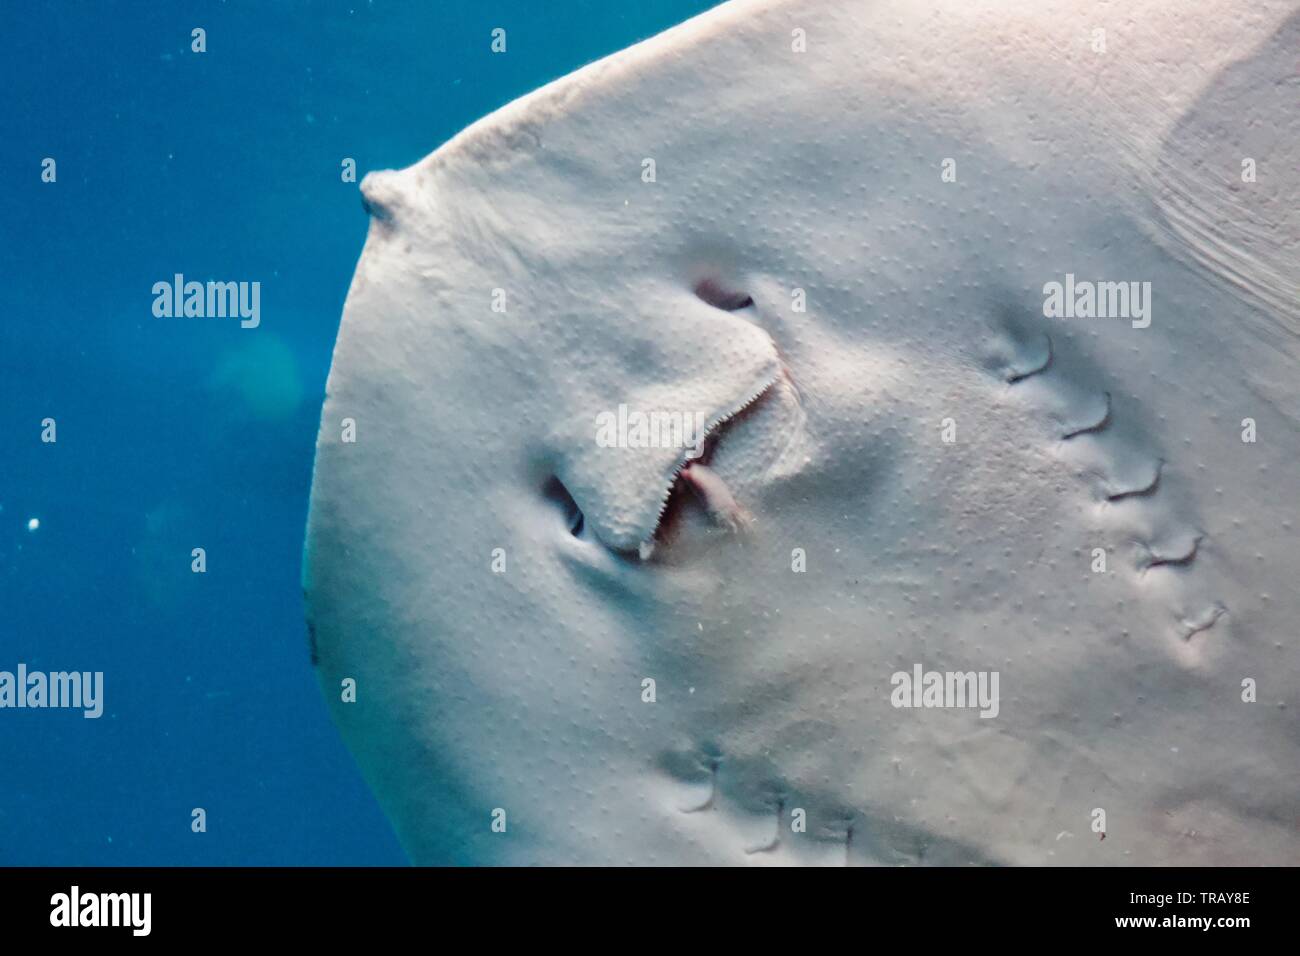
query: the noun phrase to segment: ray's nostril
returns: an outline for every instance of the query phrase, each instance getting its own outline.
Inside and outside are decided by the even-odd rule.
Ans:
[[[576,538],[584,537],[585,527],[585,518],[581,509],[558,477],[552,476],[547,482],[543,490],[544,497],[555,506],[563,517],[571,535]]]
[[[736,311],[753,306],[753,298],[741,290],[731,288],[715,279],[704,279],[695,286],[695,293],[700,299],[711,306],[727,311]]]

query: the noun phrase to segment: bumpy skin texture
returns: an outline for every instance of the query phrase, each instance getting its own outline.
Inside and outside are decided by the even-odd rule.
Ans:
[[[340,328],[318,445],[304,575],[320,678],[336,720],[414,861],[509,863],[1300,863],[1297,727],[1300,407],[1296,53],[1300,19],[1295,1],[1127,2],[737,1],[549,86],[478,123],[411,169],[369,175],[361,187],[374,218]],[[750,518],[742,534],[722,527],[687,497],[656,536],[660,511],[683,459],[676,448],[598,448],[592,420],[619,406],[704,411],[718,426],[705,472]],[[924,668],[1000,672],[1000,713],[891,707],[891,674]],[[1044,318],[1043,285],[1078,279],[1152,282],[1152,321]],[[556,481],[584,515],[578,536]],[[339,700],[344,678],[357,680],[356,703]],[[356,421],[356,442],[340,441],[342,419]],[[1090,829],[1098,807],[1106,812],[1106,839]],[[1257,681],[1258,702],[1242,701],[1244,679]]]

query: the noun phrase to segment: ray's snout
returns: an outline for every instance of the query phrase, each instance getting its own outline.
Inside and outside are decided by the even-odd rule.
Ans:
[[[402,201],[402,190],[398,172],[391,170],[383,170],[369,173],[363,178],[360,187],[362,206],[371,218],[386,223],[392,222],[395,213]]]

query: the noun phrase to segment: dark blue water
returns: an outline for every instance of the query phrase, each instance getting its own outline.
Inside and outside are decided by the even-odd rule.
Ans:
[[[75,710],[0,708],[0,864],[387,864],[405,859],[328,718],[308,660],[299,585],[300,553],[320,403],[342,304],[367,226],[354,183],[341,182],[341,161],[354,157],[358,172],[409,165],[478,117],[539,85],[713,5],[711,0],[424,0],[420,2],[75,2],[7,4],[0,33],[0,515],[0,670],[104,671],[104,714],[92,720]],[[261,325],[243,330],[236,319],[155,318],[152,285],[177,273],[199,280],[259,281]],[[495,27],[508,31],[504,56],[488,49]],[[206,53],[190,50],[194,27],[206,29]],[[206,573],[191,572],[193,548],[206,550]],[[207,831],[191,831],[193,809],[206,810]],[[42,182],[42,160],[55,159],[55,182]],[[55,443],[41,441],[46,418],[55,419]]]

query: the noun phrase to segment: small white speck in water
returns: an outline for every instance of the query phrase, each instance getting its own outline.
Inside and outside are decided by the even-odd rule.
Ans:
[[[40,526],[40,522],[38,518],[32,517],[27,523],[27,530],[30,532],[34,532],[38,530]]]

